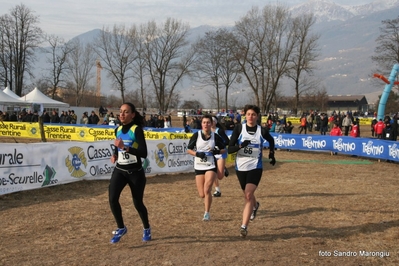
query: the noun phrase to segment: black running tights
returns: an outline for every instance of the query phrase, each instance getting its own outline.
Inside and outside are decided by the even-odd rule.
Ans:
[[[110,180],[109,189],[109,201],[110,207],[116,221],[118,228],[122,228],[125,227],[123,219],[121,206],[119,200],[121,193],[125,186],[128,184],[130,188],[133,200],[134,205],[142,221],[144,228],[150,228],[147,209],[143,203],[143,199],[144,191],[146,183],[146,179],[145,174],[143,169],[129,173],[125,171],[115,168],[113,172]]]

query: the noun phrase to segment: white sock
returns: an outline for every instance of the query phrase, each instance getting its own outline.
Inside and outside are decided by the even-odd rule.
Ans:
[[[220,188],[219,187],[215,187],[215,190],[218,192],[220,192]]]

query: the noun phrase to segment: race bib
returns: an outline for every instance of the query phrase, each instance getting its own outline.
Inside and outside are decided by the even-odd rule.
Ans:
[[[237,155],[239,155],[243,157],[248,157],[257,158],[259,155],[259,145],[251,145],[251,144],[241,149],[237,152]]]
[[[203,167],[204,166],[208,167],[214,165],[215,163],[215,161],[213,155],[209,154],[207,154],[207,156],[202,159],[198,157],[195,157],[195,165],[199,167]]]
[[[122,165],[126,165],[130,164],[137,163],[137,157],[134,155],[130,154],[127,152],[123,150],[119,150],[118,155],[118,164]]]

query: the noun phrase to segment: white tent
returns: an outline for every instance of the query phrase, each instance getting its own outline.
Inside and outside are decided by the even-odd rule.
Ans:
[[[21,98],[7,87],[3,90],[3,92],[12,97],[16,99],[17,99]]]
[[[1,90],[0,91],[0,105],[9,106],[23,106],[27,104],[25,103],[19,99],[14,98],[10,96]]]
[[[28,103],[34,103],[43,105],[44,108],[68,108],[69,104],[54,100],[45,95],[36,88],[35,89],[26,95],[21,97],[20,96],[20,100]]]

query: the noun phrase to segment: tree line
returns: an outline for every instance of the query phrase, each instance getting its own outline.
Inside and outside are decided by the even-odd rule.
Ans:
[[[112,83],[113,88],[119,92],[121,101],[130,100],[143,109],[156,106],[162,113],[185,104],[180,101],[179,89],[187,79],[197,83],[199,88],[212,87],[208,102],[219,110],[229,110],[236,100],[230,92],[239,84],[250,89],[251,93],[245,96],[247,102],[252,102],[258,105],[264,113],[276,108],[277,100],[282,97],[281,88],[283,79],[291,87],[295,97],[292,108],[295,115],[305,99],[326,95],[326,90],[313,72],[316,68],[320,55],[318,42],[320,35],[311,30],[315,23],[315,17],[311,13],[293,17],[285,5],[267,5],[262,8],[253,7],[230,28],[222,28],[206,32],[204,36],[192,42],[189,41],[189,25],[174,18],[167,18],[162,24],[151,21],[139,25],[104,27],[92,43],[83,43],[76,38],[67,42],[58,36],[45,34],[39,27],[39,17],[23,3],[11,9],[9,14],[0,16],[0,83],[9,88],[19,96],[27,86],[24,82],[27,77],[33,78],[34,56],[36,50],[40,48],[45,55],[49,68],[44,71],[42,77],[36,77],[35,86],[46,90],[55,99],[59,90],[68,90],[69,95],[73,91],[76,106],[81,105],[89,93],[93,94],[94,88],[89,82],[94,78],[93,69],[99,63]],[[399,48],[399,38],[391,38],[392,32],[397,33],[399,29],[399,16],[398,19],[383,21],[382,33],[378,40],[377,55],[372,58],[385,71],[391,62],[398,62]],[[48,43],[48,48],[42,48],[43,43]],[[116,100],[114,94],[111,99]]]

